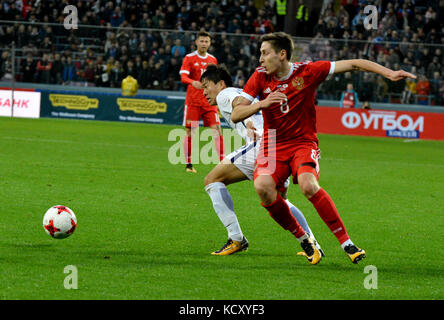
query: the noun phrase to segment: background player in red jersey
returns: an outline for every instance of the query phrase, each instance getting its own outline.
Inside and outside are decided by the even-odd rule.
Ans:
[[[354,245],[349,236],[334,203],[327,192],[319,186],[319,152],[316,131],[316,114],[314,99],[316,88],[330,74],[359,70],[377,73],[393,81],[409,78],[417,78],[413,75],[402,70],[396,71],[391,70],[371,61],[360,59],[333,62],[325,61],[294,63],[290,62],[293,46],[292,38],[284,32],[262,36],[260,65],[248,81],[240,98],[233,103],[232,121],[236,123],[261,110],[264,118],[264,132],[262,148],[257,160],[254,175],[254,185],[263,205],[280,225],[294,234],[300,242],[307,241],[305,232],[291,214],[285,202],[277,191],[289,175],[293,175],[293,183],[298,183],[303,194],[313,205],[322,219],[337,238],[342,247],[354,264],[365,257],[365,251]],[[316,247],[312,246],[306,256],[310,263],[315,264],[322,258]],[[252,104],[253,98],[259,96],[260,101]],[[275,146],[270,145],[268,141],[275,141]]]
[[[180,71],[182,82],[188,85],[185,103],[183,123],[186,129],[186,135],[184,141],[184,150],[187,172],[196,172],[191,163],[192,137],[194,134],[195,128],[199,126],[199,122],[202,118],[204,127],[211,127],[214,131],[213,135],[215,144],[220,160],[224,159],[224,146],[217,106],[211,106],[203,94],[202,85],[200,81],[201,75],[209,64],[217,64],[217,59],[212,55],[207,52],[211,44],[211,38],[209,33],[203,31],[199,32],[195,41],[197,50],[185,56]]]

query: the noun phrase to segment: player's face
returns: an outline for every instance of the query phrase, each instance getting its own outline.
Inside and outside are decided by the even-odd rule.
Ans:
[[[264,41],[266,42],[262,42],[260,50],[261,54],[259,61],[262,67],[266,69],[266,74],[274,74],[278,72],[281,68],[285,60],[285,55],[282,51],[277,53],[268,41]]]
[[[221,81],[216,84],[212,81],[209,81],[205,79],[202,83],[203,93],[204,95],[207,99],[210,105],[217,105],[216,98],[219,93],[223,88],[223,82]]]
[[[209,37],[199,36],[195,41],[196,46],[199,53],[201,54],[205,54],[208,50],[211,44],[211,40]]]

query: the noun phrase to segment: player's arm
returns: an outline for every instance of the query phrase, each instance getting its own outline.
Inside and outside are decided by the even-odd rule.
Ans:
[[[253,103],[249,100],[243,96],[239,96],[235,98],[232,104],[233,109],[231,116],[231,120],[235,123],[242,121],[254,114],[265,108],[267,108],[275,103],[279,103],[286,99],[286,95],[281,92],[273,92],[268,95],[266,99]]]
[[[410,73],[403,70],[394,71],[379,64],[369,60],[361,59],[352,59],[350,60],[344,60],[336,61],[334,68],[334,73],[341,73],[351,71],[360,71],[371,72],[379,74],[392,81],[396,81],[408,78],[416,79],[416,76]]]
[[[202,89],[202,86],[200,81],[193,80],[190,76],[190,71],[192,67],[192,66],[188,57],[185,57],[180,71],[181,81],[182,82],[188,85],[191,85],[197,89]]]

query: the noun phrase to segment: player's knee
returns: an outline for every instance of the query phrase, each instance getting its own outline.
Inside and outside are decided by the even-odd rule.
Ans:
[[[225,176],[219,172],[215,171],[211,171],[204,179],[204,186],[206,186],[212,183],[219,182],[225,183]]]
[[[221,176],[213,172],[210,172],[204,179],[204,186],[206,186],[212,183],[219,182],[225,182],[222,180],[225,180]]]
[[[273,185],[267,183],[263,181],[255,181],[254,184],[256,192],[260,198],[263,204],[268,205],[266,204],[270,204],[273,202],[276,195],[276,190]]]
[[[301,183],[302,182],[299,182],[300,188],[303,194],[306,198],[310,198],[317,193],[317,192],[320,188],[317,182],[315,181],[310,180],[306,180]]]
[[[205,175],[204,182],[204,186],[206,186],[214,182],[213,179],[209,173],[206,177]]]

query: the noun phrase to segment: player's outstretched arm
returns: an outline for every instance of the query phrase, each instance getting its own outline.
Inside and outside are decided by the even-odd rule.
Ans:
[[[407,78],[416,79],[416,76],[410,73],[403,70],[394,71],[379,64],[369,60],[361,59],[354,59],[350,60],[341,60],[335,62],[335,69],[334,73],[340,73],[357,70],[362,71],[371,72],[379,74],[392,81],[396,81],[401,80]]]
[[[231,120],[235,123],[242,121],[261,110],[270,106],[275,103],[279,103],[286,99],[286,95],[281,92],[272,92],[266,99],[259,101],[255,103],[251,104],[251,101],[241,96],[236,97],[232,104],[233,111],[232,109]]]
[[[261,106],[260,102],[255,103],[251,105],[251,101],[241,96],[239,96],[234,99],[232,103],[232,107],[231,120],[235,123],[242,121],[261,110]]]

